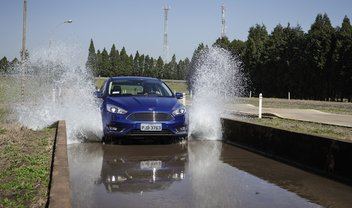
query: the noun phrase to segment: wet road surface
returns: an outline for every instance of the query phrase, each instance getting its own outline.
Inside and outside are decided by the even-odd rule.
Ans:
[[[70,175],[73,203],[73,207],[210,207],[325,207],[349,207],[352,202],[352,187],[315,175],[219,141],[196,141],[192,140],[182,144],[163,144],[143,143],[119,145],[104,145],[100,143],[91,143],[69,144],[68,149]]]

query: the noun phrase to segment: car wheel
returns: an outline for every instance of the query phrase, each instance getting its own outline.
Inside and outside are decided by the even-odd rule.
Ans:
[[[112,141],[112,136],[108,135],[104,135],[102,139],[103,143],[108,144],[110,144]]]
[[[188,138],[186,137],[175,137],[174,141],[176,142],[174,143],[183,143],[187,142]]]

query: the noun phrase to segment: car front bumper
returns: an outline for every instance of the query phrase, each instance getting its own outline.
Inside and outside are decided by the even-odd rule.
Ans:
[[[128,115],[118,115],[106,112],[109,115],[105,115],[105,120],[103,120],[104,135],[117,136],[115,137],[122,136],[167,136],[184,137],[188,135],[188,126],[186,120],[186,115],[175,116],[172,120],[166,121],[132,121],[127,119]],[[162,128],[161,131],[141,131],[141,124],[161,124]]]

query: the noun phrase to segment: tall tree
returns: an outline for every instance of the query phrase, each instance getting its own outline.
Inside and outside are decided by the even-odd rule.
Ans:
[[[132,75],[136,75],[135,76],[140,74],[140,55],[138,51],[139,50],[137,50],[133,60],[133,70]]]
[[[111,71],[110,73],[111,66],[109,58],[109,55],[106,49],[104,48],[100,55],[99,59],[97,61],[97,65],[98,71],[99,71],[101,76],[111,76]]]
[[[146,55],[144,63],[144,67],[143,76],[150,76],[152,75],[152,71],[150,70],[152,70],[151,59],[149,56],[150,55]]]
[[[231,44],[228,38],[226,37],[222,37],[221,39],[221,37],[217,39],[213,45],[214,46],[215,46],[226,49],[226,50],[230,51],[230,44]]]
[[[155,68],[154,69],[153,76],[159,78],[163,78],[162,75],[163,75],[164,65],[163,58],[162,60],[161,56],[159,56],[156,62]]]
[[[117,50],[116,49],[115,44],[112,45],[109,55],[110,65],[110,67],[109,72],[110,76],[116,76],[118,74],[119,68],[118,64],[119,62],[119,55]]]
[[[6,57],[5,55],[0,61],[0,73],[6,73],[8,70],[9,66],[9,62]]]
[[[172,57],[171,61],[167,64],[168,66],[166,70],[164,72],[164,78],[167,79],[175,79],[176,75],[177,65],[175,53]]]
[[[144,72],[145,61],[145,57],[143,53],[141,56],[140,54],[139,61],[138,76],[142,76]]]
[[[249,31],[248,38],[246,42],[246,48],[244,54],[243,60],[246,67],[246,72],[251,78],[250,83],[248,83],[250,89],[256,93],[262,92],[263,88],[263,84],[262,75],[263,77],[264,64],[267,58],[264,53],[265,51],[265,45],[268,40],[269,36],[265,26],[256,24],[258,25],[250,28]]]
[[[336,47],[334,53],[334,76],[335,89],[337,89],[336,95],[341,101],[345,98],[348,98],[349,102],[351,101],[352,97],[352,58],[351,60],[352,54],[352,28],[349,17],[345,16],[342,23],[341,27],[337,28],[336,37]]]
[[[94,42],[93,44],[93,39],[91,39],[89,49],[88,58],[86,64],[86,68],[90,70],[91,70],[95,77],[96,76],[98,75],[97,70],[97,59],[95,51]]]
[[[310,79],[311,87],[305,90],[309,90],[310,97],[316,99],[322,99],[330,97],[328,95],[331,85],[329,77],[331,74],[332,43],[334,31],[329,18],[326,14],[318,14],[307,35],[308,41],[306,51],[306,56],[308,59],[309,68],[310,72],[308,75]]]
[[[100,67],[101,67],[102,63],[102,55],[100,51],[101,50],[97,50],[96,57],[96,63],[95,76],[104,76],[102,73],[102,71]]]

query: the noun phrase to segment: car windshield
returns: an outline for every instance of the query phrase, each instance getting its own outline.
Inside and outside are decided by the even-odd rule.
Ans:
[[[110,82],[108,90],[110,96],[156,96],[169,97],[173,96],[173,94],[170,89],[166,86],[166,84],[160,81],[152,80],[115,80]]]

